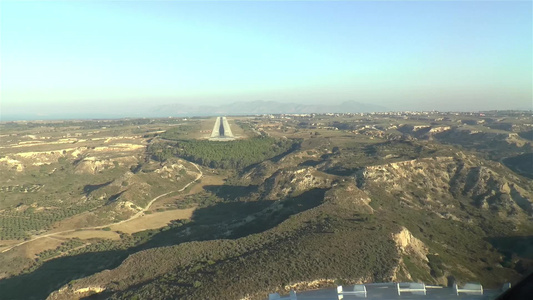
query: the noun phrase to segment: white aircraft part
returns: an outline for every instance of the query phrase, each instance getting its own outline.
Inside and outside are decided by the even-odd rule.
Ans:
[[[342,286],[337,286],[337,296],[338,300],[340,300],[344,299],[344,295],[352,295],[358,297],[367,297],[367,293],[365,285],[357,284],[359,285],[354,285],[353,291],[344,291]]]
[[[457,295],[459,295],[459,293],[462,293],[474,295],[483,295],[483,288],[481,284],[477,283],[466,283],[463,288],[458,288],[457,284],[454,284],[454,288],[456,292]]]
[[[426,288],[424,283],[414,283],[410,282],[408,283],[397,283],[397,287],[398,295],[401,295],[401,292],[409,292],[413,294],[424,295],[426,295]]]
[[[269,300],[297,300],[296,292],[293,290],[291,290],[290,293],[289,297],[282,297],[277,293],[269,294]]]

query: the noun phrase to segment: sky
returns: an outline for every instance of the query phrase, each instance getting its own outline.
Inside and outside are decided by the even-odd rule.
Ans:
[[[28,116],[97,116],[112,112],[126,116],[145,112],[162,105],[178,103],[222,105],[238,101],[271,101],[322,104],[352,101],[381,105],[391,110],[447,110],[532,109],[533,44],[532,39],[532,1],[522,1],[230,1],[0,1],[0,114],[4,120]]]

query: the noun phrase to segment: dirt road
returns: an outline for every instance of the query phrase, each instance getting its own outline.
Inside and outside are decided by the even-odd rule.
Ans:
[[[160,195],[152,199],[147,205],[147,206],[128,219],[113,223],[97,226],[73,229],[41,235],[36,236],[30,239],[11,246],[1,251],[0,253],[4,253],[12,249],[17,247],[34,241],[39,239],[53,236],[76,231],[85,230],[90,230],[101,229],[107,227],[124,223],[138,218],[144,215],[144,214],[150,207],[153,203],[159,199],[172,193],[185,191],[184,190],[203,176],[203,174],[197,164],[191,162],[199,172],[198,176],[193,180],[188,183],[182,188],[176,191],[171,191]]]

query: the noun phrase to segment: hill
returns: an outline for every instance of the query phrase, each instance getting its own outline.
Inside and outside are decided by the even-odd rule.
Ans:
[[[247,201],[268,201],[261,209],[242,218],[219,217],[218,230],[208,241],[194,242],[143,251],[132,255],[117,268],[72,282],[51,295],[48,299],[70,299],[99,291],[93,298],[127,299],[139,297],[194,299],[264,299],[268,292],[286,290],[290,288],[306,288],[341,283],[405,280],[422,280],[427,283],[449,284],[453,279],[462,282],[477,280],[488,286],[497,286],[504,281],[515,281],[531,267],[531,259],[517,254],[508,257],[504,248],[514,241],[503,241],[501,237],[517,236],[531,232],[531,182],[513,174],[500,164],[461,153],[454,155],[403,160],[367,166],[348,176],[328,174],[326,166],[341,158],[333,154],[317,167],[299,165],[303,151],[288,155],[275,165],[278,170],[267,176],[262,184],[252,188],[236,202],[226,193],[227,198],[209,210],[223,212],[223,206],[246,206]],[[223,195],[221,186],[212,190]]]
[[[0,179],[0,291],[2,299],[123,299],[127,298],[232,299],[265,299],[268,292],[307,289],[344,283],[387,281],[420,281],[443,285],[477,280],[487,287],[500,287],[503,282],[514,282],[533,270],[532,212],[533,186],[530,169],[533,145],[528,137],[533,123],[526,112],[448,113],[409,113],[271,115],[233,118],[234,124],[241,128],[243,139],[225,143],[202,140],[202,135],[212,129],[212,119],[192,118],[1,123]]]

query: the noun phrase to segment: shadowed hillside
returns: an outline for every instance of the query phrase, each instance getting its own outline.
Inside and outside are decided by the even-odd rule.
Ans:
[[[145,297],[192,299],[240,299],[247,296],[262,300],[271,291],[286,291],[292,287],[328,286],[336,282],[417,281],[447,285],[450,278],[463,282],[478,280],[488,287],[496,287],[505,281],[515,281],[531,270],[527,258],[515,257],[522,263],[508,264],[504,248],[493,246],[492,237],[532,231],[530,205],[522,199],[531,199],[529,186],[498,164],[459,154],[455,156],[417,159],[371,166],[361,169],[353,176],[332,176],[310,166],[294,167],[293,153],[279,162],[279,168],[258,186],[240,189],[243,208],[250,204],[245,199],[265,199],[258,203],[257,210],[246,208],[247,216],[239,221],[237,201],[228,203],[229,212],[224,206],[207,208],[208,223],[215,224],[227,239],[188,243],[143,251],[131,256],[117,268],[76,281],[60,292],[52,294],[49,299],[68,299],[77,290],[88,287],[97,287],[104,292],[90,299]],[[232,188],[208,187],[228,200],[233,199]],[[248,295],[244,291],[257,291]]]

